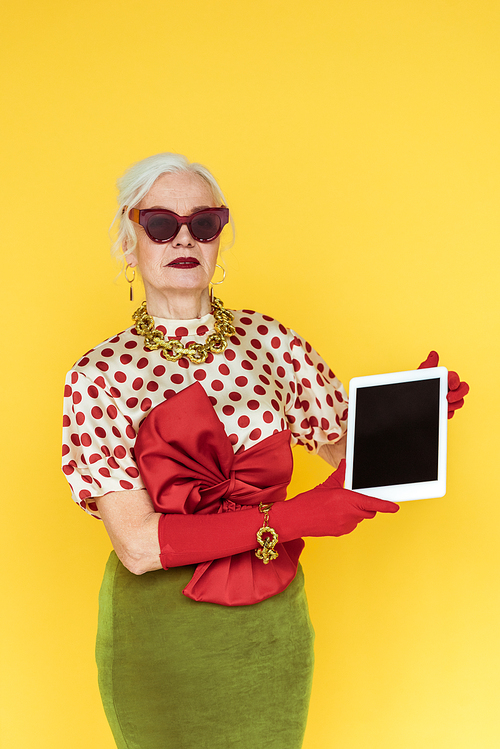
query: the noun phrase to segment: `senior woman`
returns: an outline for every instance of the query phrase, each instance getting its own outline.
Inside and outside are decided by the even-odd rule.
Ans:
[[[101,587],[97,649],[100,691],[117,746],[124,749],[199,749],[217,747],[244,749],[270,743],[275,749],[298,749],[303,743],[313,665],[313,638],[299,560],[304,536],[342,535],[378,511],[396,512],[397,505],[343,490],[342,470],[336,471],[323,485],[283,503],[292,470],[291,446],[299,443],[337,467],[343,455],[347,410],[346,393],[328,366],[303,338],[268,316],[247,310],[229,312],[209,291],[218,258],[220,235],[230,216],[220,189],[211,172],[177,154],[159,154],[133,165],[119,182],[119,238],[129,270],[141,272],[147,298],[134,315],[135,325],[92,349],[69,372],[66,385],[64,468],[76,502],[88,513],[103,520],[113,546]]]

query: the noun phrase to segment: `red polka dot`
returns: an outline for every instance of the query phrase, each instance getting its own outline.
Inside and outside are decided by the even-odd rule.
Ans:
[[[268,353],[267,351],[266,356],[269,362],[274,363],[274,359],[273,355],[269,352]]]
[[[108,464],[110,468],[114,469],[118,469],[120,467],[114,458],[115,457],[109,457],[107,461]]]
[[[62,470],[65,475],[71,475],[74,471],[74,470],[73,466],[68,464],[63,466]]]
[[[335,379],[336,376],[335,375],[331,369],[329,369],[328,376],[331,379]]]
[[[279,337],[273,337],[271,340],[271,345],[274,349],[278,349],[279,348],[281,344],[281,339],[280,341]]]
[[[316,381],[320,386],[324,387],[324,381],[320,374],[318,373],[316,376]]]
[[[232,434],[228,436],[228,438],[232,445],[236,445],[238,442],[238,437],[236,434]]]
[[[112,428],[112,432],[116,437],[121,438],[121,434],[119,430],[116,426],[113,426]]]
[[[182,368],[186,369],[189,368],[189,360],[185,358],[180,358],[182,359],[178,360],[178,365]]]
[[[234,335],[230,337],[230,342],[234,345],[240,345],[240,340]]]
[[[284,386],[283,385],[279,380],[274,380],[275,385],[281,390],[282,390]]]
[[[99,361],[96,363],[96,367],[102,371],[106,371],[109,369],[109,365],[105,362],[101,361]]]
[[[219,380],[214,380],[211,384],[211,388],[216,391],[220,391],[224,389],[223,383]]]
[[[167,400],[172,397],[176,395],[176,391],[171,389],[167,389],[163,394],[165,399]]]
[[[232,361],[234,360],[236,355],[234,351],[231,349],[226,349],[224,353],[224,355],[227,360]]]
[[[194,378],[198,381],[203,381],[206,377],[206,371],[203,369],[196,369],[193,374]]]
[[[263,365],[263,369],[267,374],[271,375],[272,373],[272,371],[269,365],[265,364]]]
[[[209,364],[214,360],[214,355],[211,353],[208,354],[205,364],[206,362],[207,366]]]
[[[81,476],[82,480],[86,482],[87,483],[92,484],[92,477],[88,475],[82,474]]]
[[[91,496],[91,495],[90,491],[86,490],[81,490],[78,495],[81,500],[84,500]]]
[[[83,412],[78,412],[76,415],[76,422],[80,427],[85,421],[85,416]]]
[[[343,402],[343,397],[340,391],[336,390],[334,392],[335,397],[339,402]]]
[[[140,390],[143,386],[144,382],[142,378],[139,377],[135,379],[132,384],[132,388],[137,391],[138,390]]]
[[[138,401],[139,400],[135,397],[132,397],[127,399],[126,404],[128,408],[133,408],[137,405]]]
[[[116,418],[118,413],[117,408],[113,405],[109,405],[106,410],[107,414],[108,414],[109,418],[114,419]]]
[[[220,374],[225,375],[229,375],[230,373],[229,367],[225,364],[223,362],[218,368]]]
[[[101,351],[102,356],[109,358],[109,357],[113,356],[114,352],[112,348],[106,348]]]
[[[291,364],[292,362],[292,358],[288,351],[284,353],[283,358],[284,359],[286,363]]]
[[[146,398],[141,402],[140,407],[143,412],[144,412],[148,411],[151,407],[152,406],[152,402],[150,398]]]
[[[111,454],[109,448],[105,445],[104,444],[101,448],[101,452],[102,452],[104,456],[109,457]]]
[[[243,337],[246,336],[246,332],[243,328],[236,326],[235,325],[235,329],[239,336]]]
[[[241,400],[242,395],[236,392],[230,392],[229,395],[229,399],[231,399],[233,401],[237,401]]]
[[[122,489],[128,490],[133,489],[133,485],[132,483],[125,480],[120,480],[120,485]]]
[[[160,377],[164,374],[166,370],[165,366],[161,365],[158,365],[154,367],[153,372],[156,377]]]
[[[126,451],[124,447],[121,445],[119,445],[114,448],[113,453],[115,457],[119,459],[123,459],[126,455]]]
[[[267,326],[263,325],[259,325],[257,328],[258,333],[261,335],[267,335],[269,331]]]
[[[126,467],[126,472],[129,476],[133,478],[137,478],[139,475],[139,471],[134,467],[128,467],[127,469]]]
[[[164,325],[158,325],[157,328],[165,337],[167,335],[167,331]]]
[[[64,390],[64,397],[68,397],[71,396],[72,392],[72,390],[71,386],[66,384]]]
[[[92,443],[91,436],[87,433],[83,433],[81,436],[81,444],[86,447],[89,447]]]
[[[245,360],[244,359],[241,363],[242,368],[246,370],[253,370],[253,366],[249,361]]]
[[[62,455],[63,457],[69,453],[70,451],[70,449],[68,445],[64,444],[62,446]]]
[[[272,401],[271,399],[271,404],[273,408],[277,411],[281,410],[280,409],[280,407],[277,401],[273,399]]]
[[[265,411],[263,415],[263,418],[264,422],[269,423],[271,423],[274,419],[274,418],[273,414],[269,411]]]
[[[80,393],[78,392],[73,392],[72,399],[73,403],[76,405],[77,405],[82,401],[82,397]]]
[[[249,438],[254,441],[259,439],[260,438],[262,433],[261,429],[257,428],[251,431],[249,437]]]
[[[87,357],[84,357],[77,363],[81,366],[85,366],[91,360]]]
[[[72,443],[76,446],[80,446],[80,439],[79,435],[75,434],[72,434],[70,437]]]
[[[333,399],[330,393],[329,392],[326,396],[326,402],[328,406],[333,407],[334,404]]]
[[[173,383],[176,384],[181,384],[184,380],[184,379],[183,375],[179,374],[173,374],[170,378]]]
[[[116,336],[110,339],[110,343],[116,343],[120,341],[120,336]]]
[[[240,320],[241,323],[245,325],[251,325],[252,323],[252,322],[251,318],[245,317],[241,317]]]
[[[132,356],[129,354],[122,354],[120,357],[120,361],[124,366],[132,361]]]
[[[269,322],[273,322],[274,320],[275,319],[271,317],[266,315],[262,315],[262,318],[267,321]]]
[[[121,396],[121,392],[116,387],[112,386],[109,391],[110,395],[114,398],[120,398]]]
[[[202,325],[197,328],[196,333],[197,336],[203,336],[208,332],[209,328],[205,325]]]
[[[253,347],[257,349],[261,349],[262,347],[262,346],[261,342],[257,339],[252,339],[250,342]]]
[[[89,458],[89,463],[92,464],[102,460],[102,456],[96,453],[93,453]]]
[[[214,408],[217,404],[217,401],[215,397],[211,396],[209,396],[209,399],[213,407],[214,405]]]
[[[332,441],[338,439],[339,435],[336,433],[331,433],[327,435],[327,439],[330,441]]]
[[[248,383],[248,378],[245,376],[240,376],[235,379],[235,384],[240,387],[245,387]]]
[[[257,410],[260,406],[259,402],[255,400],[249,400],[247,404],[248,408],[249,408],[252,410]]]
[[[243,415],[239,417],[238,421],[238,425],[243,428],[248,426],[250,422],[249,416]]]
[[[181,326],[175,329],[175,331],[174,336],[178,338],[181,337],[186,336],[190,333],[186,327]]]
[[[117,382],[121,383],[125,382],[127,378],[125,374],[126,373],[120,372],[122,371],[117,371],[114,375],[114,377]]]
[[[101,427],[96,427],[95,429],[95,433],[97,437],[101,438],[105,438],[106,436],[106,431]]]
[[[247,356],[254,361],[256,361],[258,358],[257,354],[254,351],[248,350],[247,349],[246,354]]]
[[[301,367],[301,365],[299,361],[295,359],[293,361],[293,367],[295,372],[299,371]]]
[[[302,381],[303,386],[310,389],[311,387],[311,383],[309,379],[307,378],[302,378],[301,383]]]
[[[142,357],[137,363],[137,367],[140,369],[141,369],[145,368],[148,364],[149,362],[147,358],[146,357]]]
[[[95,378],[95,384],[99,386],[99,387],[103,389],[106,387],[106,383],[103,377],[101,376],[97,376],[99,377]]]
[[[253,391],[258,395],[265,395],[266,393],[266,389],[259,385],[256,386],[254,386]]]
[[[310,427],[309,420],[306,418],[301,421],[300,426],[302,430],[308,430]]]
[[[76,372],[72,372],[71,377],[71,383],[75,385],[78,380],[78,375]]]
[[[341,415],[341,420],[344,421],[347,419],[348,415],[348,409],[345,409],[343,412],[342,417]]]
[[[134,439],[136,435],[135,431],[131,425],[127,425],[126,430],[126,434],[130,439]]]
[[[270,385],[270,381],[267,377],[263,375],[259,375],[259,377],[260,381],[267,385]]]
[[[306,412],[308,411],[310,407],[310,403],[306,400],[302,400],[301,403],[301,407],[304,412]]]
[[[137,345],[137,341],[135,341],[131,340],[124,343],[125,348],[130,349],[128,350],[135,348]]]
[[[159,387],[158,383],[154,381],[150,381],[146,386],[148,391],[153,392],[157,391]]]
[[[229,405],[225,405],[222,409],[223,413],[227,416],[231,416],[234,412],[235,411],[234,407]]]

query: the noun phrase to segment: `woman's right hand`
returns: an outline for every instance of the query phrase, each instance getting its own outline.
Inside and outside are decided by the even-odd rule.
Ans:
[[[343,488],[345,473],[345,460],[342,460],[337,470],[329,476],[327,480],[313,489],[303,493],[284,503],[275,503],[273,511],[276,518],[276,525],[279,526],[278,513],[286,513],[287,536],[292,526],[296,529],[297,536],[340,536],[352,532],[362,520],[374,517],[377,512],[396,513],[400,507],[392,502],[368,496]]]

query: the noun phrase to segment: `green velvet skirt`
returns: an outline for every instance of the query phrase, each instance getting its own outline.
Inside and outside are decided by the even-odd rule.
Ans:
[[[195,570],[192,566],[150,572],[138,577],[129,572],[112,552],[107,564],[99,598],[99,622],[96,651],[100,689],[105,711],[118,749],[253,749],[262,745],[276,749],[301,749],[306,722],[312,678],[314,633],[309,617],[302,570],[300,564],[296,578],[283,593],[254,605],[233,607],[194,601],[181,594]]]

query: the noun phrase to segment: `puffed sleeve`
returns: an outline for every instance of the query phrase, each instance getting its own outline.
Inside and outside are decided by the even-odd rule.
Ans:
[[[289,330],[289,356],[284,356],[294,373],[288,385],[293,393],[286,406],[286,416],[292,435],[292,444],[304,445],[309,451],[316,453],[321,445],[338,442],[343,436],[347,427],[348,398],[342,384],[319,354],[299,335],[294,330]]]
[[[70,485],[74,501],[91,515],[99,519],[98,509],[93,499],[115,491],[145,488],[134,459],[133,447],[137,436],[130,417],[120,411],[114,397],[84,374],[73,370],[68,373],[65,384],[63,426],[63,460],[62,469]]]

